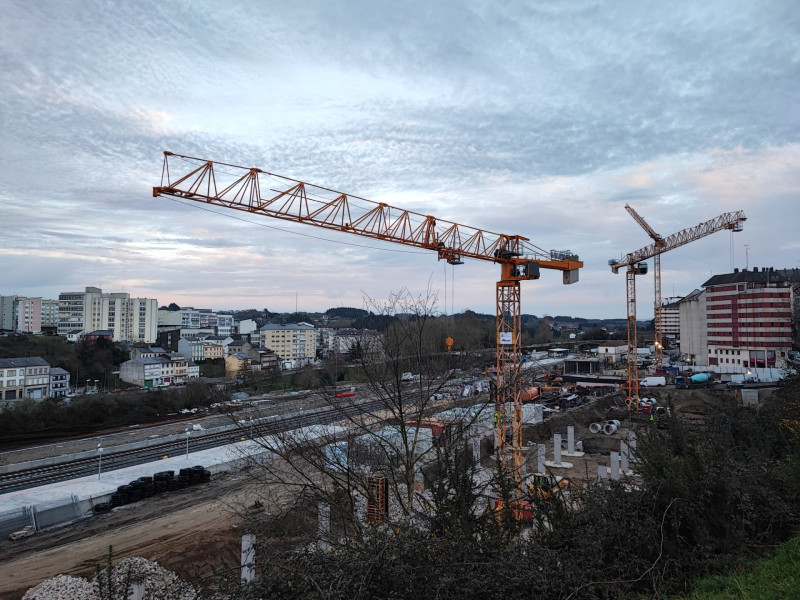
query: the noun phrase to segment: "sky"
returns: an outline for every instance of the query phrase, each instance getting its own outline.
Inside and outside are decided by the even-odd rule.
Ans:
[[[452,268],[431,252],[151,194],[160,183],[164,150],[263,170],[487,231],[528,237],[538,248],[573,251],[584,263],[579,282],[566,287],[558,270],[543,270],[539,280],[522,282],[522,313],[618,319],[626,317],[625,274],[612,274],[607,262],[649,245],[651,239],[624,209],[627,202],[663,237],[729,212],[743,210],[747,218],[741,233],[718,232],[662,255],[662,296],[684,296],[714,275],[740,268],[800,268],[800,7],[795,0],[619,1],[435,2],[360,0],[286,2],[6,0],[0,22],[0,294],[50,298],[88,286],[200,308],[320,311],[339,306],[363,307],[406,291],[415,297],[433,292],[439,312],[494,312],[499,265],[472,259]],[[653,276],[637,277],[637,317],[653,318]]]

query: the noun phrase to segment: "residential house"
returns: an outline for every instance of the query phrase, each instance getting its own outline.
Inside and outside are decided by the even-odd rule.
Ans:
[[[40,357],[23,357],[19,358],[0,359],[0,401],[17,401],[25,399],[41,400],[49,396],[50,390],[50,364]]]

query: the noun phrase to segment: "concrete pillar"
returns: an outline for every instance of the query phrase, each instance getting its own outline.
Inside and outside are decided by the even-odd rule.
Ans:
[[[479,469],[481,468],[481,457],[480,438],[472,438],[473,457],[476,468]]]
[[[620,457],[619,453],[613,450],[610,454],[610,461],[611,479],[617,481],[620,479],[620,468],[619,470]]]
[[[567,450],[570,455],[575,454],[574,427],[575,426],[567,426]]]
[[[330,519],[330,504],[325,501],[320,501],[318,504],[318,547],[321,552],[326,552],[331,548],[330,539],[331,534]]]
[[[554,464],[559,465],[561,464],[561,450],[562,452],[561,443],[561,434],[554,434],[553,440],[554,452],[554,458],[553,460]]]
[[[252,534],[246,534],[242,536],[241,559],[241,578],[243,583],[251,583],[255,578],[255,546],[256,536]]]
[[[537,472],[541,473],[545,473],[546,448],[546,444],[537,444]]]
[[[607,479],[608,477],[608,469],[606,466],[602,465],[598,465],[598,477],[603,480]]]

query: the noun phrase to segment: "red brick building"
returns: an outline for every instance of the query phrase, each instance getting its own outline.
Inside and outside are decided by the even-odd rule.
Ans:
[[[702,285],[706,290],[706,316],[708,339],[708,366],[718,365],[723,371],[742,372],[754,368],[785,368],[792,343],[791,298],[792,290],[788,279],[773,269],[736,270],[732,273],[714,276]]]

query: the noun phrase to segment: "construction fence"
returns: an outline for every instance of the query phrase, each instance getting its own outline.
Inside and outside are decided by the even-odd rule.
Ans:
[[[0,512],[0,537],[6,538],[12,533],[23,530],[27,526],[33,526],[37,532],[55,526],[68,523],[81,517],[83,513],[80,502],[74,494],[69,497],[44,504],[38,504]]]

